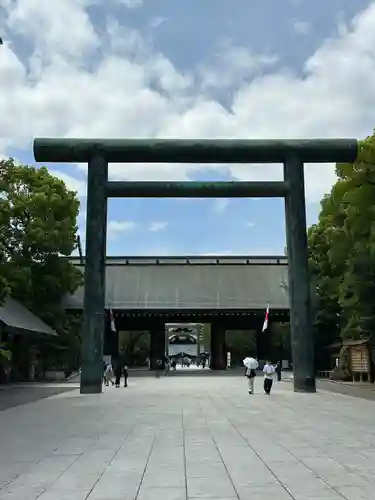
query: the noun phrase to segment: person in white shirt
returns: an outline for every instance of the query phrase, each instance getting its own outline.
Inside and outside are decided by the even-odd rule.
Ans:
[[[275,372],[275,368],[274,365],[272,365],[271,361],[268,360],[265,365],[263,369],[264,375],[264,388],[265,394],[270,395],[271,390],[273,382]]]
[[[114,372],[113,368],[111,364],[112,363],[108,363],[104,374],[105,385],[108,386],[111,384],[113,387],[114,383],[113,378]]]

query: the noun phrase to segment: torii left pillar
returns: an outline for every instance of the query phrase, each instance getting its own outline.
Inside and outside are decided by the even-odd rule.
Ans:
[[[106,159],[98,154],[90,158],[88,165],[87,197],[86,234],[86,250],[84,284],[84,312],[82,332],[82,350],[80,390],[81,394],[94,394],[102,392],[103,378],[103,337],[106,324],[105,317],[105,291],[107,212],[107,204],[106,187],[108,179],[108,163]]]

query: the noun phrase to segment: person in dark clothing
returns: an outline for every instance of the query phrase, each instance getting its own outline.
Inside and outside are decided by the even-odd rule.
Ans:
[[[102,369],[103,368],[102,375],[103,385],[105,382],[105,374],[107,367],[107,361],[106,363],[103,359]]]
[[[163,369],[163,361],[161,359],[157,359],[156,362],[156,369],[155,374],[156,378],[160,378],[160,375]]]
[[[128,387],[128,366],[126,365],[125,364],[123,369],[124,381],[124,387]]]
[[[121,359],[117,359],[115,363],[114,373],[115,375],[115,385],[116,387],[120,387],[120,383],[122,371],[122,364]]]
[[[280,382],[282,377],[282,362],[280,361],[278,361],[276,365],[276,371],[277,377],[277,381]]]

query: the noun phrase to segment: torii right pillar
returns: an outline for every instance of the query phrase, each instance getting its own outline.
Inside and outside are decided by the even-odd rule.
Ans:
[[[311,311],[310,282],[308,263],[308,256],[304,178],[304,165],[297,155],[290,154],[284,164],[284,179],[289,188],[285,200],[287,247],[289,284],[290,320],[294,379],[294,392],[316,393],[315,366],[314,351],[315,351]]]

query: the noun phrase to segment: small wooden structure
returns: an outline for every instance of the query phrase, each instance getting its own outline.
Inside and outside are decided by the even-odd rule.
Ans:
[[[6,364],[10,366],[0,366],[0,382],[6,382],[10,379],[15,381],[26,380],[32,381],[37,378],[38,371],[42,371],[42,356],[41,347],[45,347],[47,340],[58,338],[58,334],[50,327],[20,303],[8,297],[0,306],[0,342],[7,346],[11,353],[11,362]]]
[[[353,377],[353,382],[359,379],[361,381],[365,380],[369,381],[371,379],[371,375],[370,352],[369,348],[368,339],[362,339],[364,340],[350,341],[346,341],[349,352],[349,361],[350,363],[349,367]]]
[[[358,381],[362,382],[371,380],[371,361],[369,341],[368,337],[363,339],[355,340],[345,340],[341,342],[336,342],[327,347],[331,352],[332,368],[336,367],[336,360],[342,356],[342,350],[346,350],[347,368],[349,369],[353,382]]]

